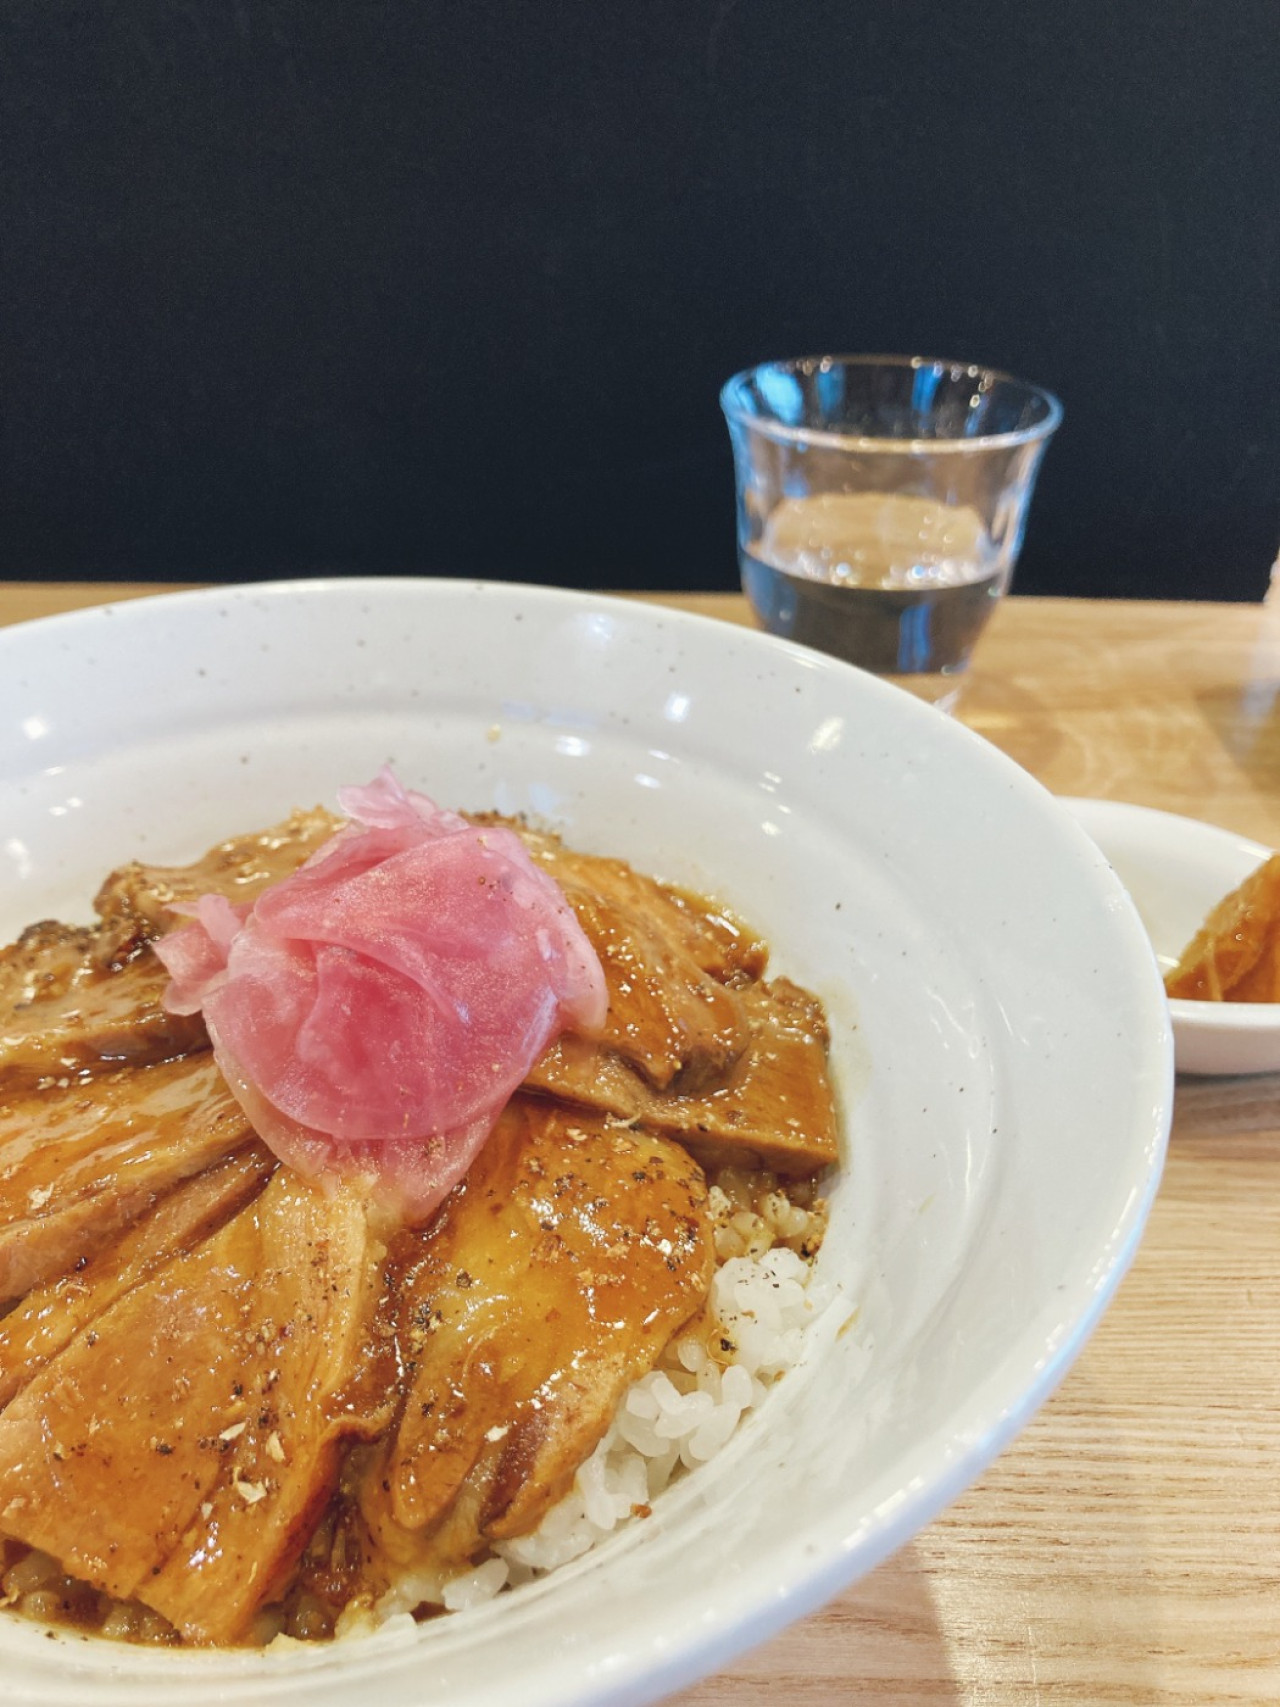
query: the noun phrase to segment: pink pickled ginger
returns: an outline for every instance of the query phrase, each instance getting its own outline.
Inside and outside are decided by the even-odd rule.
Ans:
[[[566,1029],[590,1034],[602,1028],[608,1000],[602,967],[563,893],[510,829],[472,824],[403,786],[386,767],[370,785],[340,790],[339,799],[351,822],[295,872],[240,908],[222,896],[207,895],[190,909],[193,921],[155,944],[171,979],[163,1000],[171,1013],[203,1012],[221,1071],[258,1133],[282,1159],[310,1176],[374,1176],[375,1190],[415,1223],[425,1220],[466,1172],[509,1098],[550,1044]]]

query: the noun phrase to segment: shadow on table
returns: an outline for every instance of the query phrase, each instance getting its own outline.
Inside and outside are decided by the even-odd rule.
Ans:
[[[1264,603],[1243,681],[1219,688],[1204,688],[1195,694],[1196,707],[1235,765],[1269,793],[1280,770],[1280,599],[1272,595]]]
[[[1195,695],[1195,702],[1207,726],[1212,729],[1232,761],[1253,782],[1271,790],[1280,771],[1280,669],[1273,673],[1258,672],[1237,691],[1203,692]]]
[[[954,714],[957,719],[987,739],[1035,776],[1044,781],[1054,775],[1056,763],[1063,750],[1065,738],[1039,699],[1023,685],[974,670],[964,680]]]
[[[951,1707],[967,1700],[951,1670],[926,1563],[915,1543],[909,1543],[870,1575],[816,1613],[788,1629],[723,1672],[670,1698],[669,1707],[773,1707],[872,1699],[881,1707]]]

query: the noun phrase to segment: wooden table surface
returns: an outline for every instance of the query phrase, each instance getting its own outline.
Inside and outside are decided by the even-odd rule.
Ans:
[[[1039,1707],[1043,1704],[1209,1707],[1231,1702],[1280,1704],[1280,1076],[1228,1081],[1180,1080],[1166,1172],[1140,1252],[1111,1309],[1061,1388],[998,1463],[937,1522],[835,1602],[676,1700],[678,1707],[841,1707],[865,1701],[881,1707]],[[981,642],[956,713],[1057,792],[1124,799],[1199,816],[1280,847],[1280,608],[1009,598]],[[0,585],[0,624],[157,588]],[[740,598],[683,596],[664,601],[733,621],[749,620]]]

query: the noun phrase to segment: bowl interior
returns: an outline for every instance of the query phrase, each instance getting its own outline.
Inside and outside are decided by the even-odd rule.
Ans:
[[[776,970],[810,985],[828,1003],[847,1151],[819,1269],[827,1303],[811,1331],[808,1357],[716,1461],[669,1491],[650,1517],[585,1561],[473,1613],[316,1652],[222,1656],[124,1651],[0,1623],[0,1650],[15,1699],[91,1702],[289,1698],[337,1704],[377,1686],[386,1704],[642,1701],[715,1666],[873,1564],[961,1490],[1046,1395],[1094,1322],[1133,1251],[1158,1175],[1169,1118],[1171,1065],[1165,1005],[1141,925],[1102,856],[1061,807],[992,748],[914,699],[846,666],[759,635],[627,603],[531,589],[442,582],[320,582],[179,596],[85,613],[0,634],[5,691],[0,734],[4,930],[52,914],[81,919],[105,870],[130,857],[177,861],[394,763],[404,779],[451,806],[531,812],[582,845],[721,898],[767,934]]]

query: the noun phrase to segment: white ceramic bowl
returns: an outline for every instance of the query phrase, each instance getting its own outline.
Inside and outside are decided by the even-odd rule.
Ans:
[[[658,1500],[652,1518],[537,1586],[408,1633],[280,1655],[132,1651],[0,1620],[0,1665],[7,1701],[144,1706],[272,1701],[534,1707],[646,1702],[716,1667],[837,1591],[924,1525],[990,1461],[1050,1391],[1092,1328],[1134,1251],[1160,1169],[1171,1108],[1171,1052],[1163,994],[1139,919],[1106,862],[1064,809],[990,745],[914,699],[840,663],[758,634],[630,603],[542,590],[443,582],[368,581],[250,587],[143,601],[0,632],[0,861],[5,929],[50,913],[83,917],[103,871],[129,856],[177,860],[394,762],[405,779],[456,807],[530,811],[563,827],[572,841],[721,896],[769,935],[776,968],[816,988],[829,1004],[847,1147],[819,1269],[832,1302],[811,1330],[808,1356],[718,1459]]]
[[[1073,798],[1064,802],[1106,855],[1135,902],[1163,970],[1171,970],[1216,903],[1232,891],[1274,851],[1264,845],[1206,823],[1127,803]],[[1179,1071],[1205,1075],[1230,1075],[1280,1071],[1280,1004],[1194,1001],[1174,998],[1169,1003]]]

